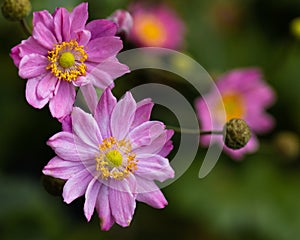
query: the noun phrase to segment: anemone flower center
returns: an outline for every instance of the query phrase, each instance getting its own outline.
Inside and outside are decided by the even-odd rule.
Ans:
[[[66,52],[62,53],[59,59],[59,65],[66,69],[67,68],[69,68],[73,66],[75,62],[75,58],[73,54],[70,52]]]
[[[240,94],[231,92],[233,93],[228,93],[222,94],[223,103],[225,108],[226,114],[226,121],[228,121],[234,118],[243,118],[245,113],[246,108],[245,105],[243,97]]]
[[[154,16],[150,15],[144,15],[146,16],[141,16],[137,19],[136,24],[136,31],[139,36],[140,39],[145,43],[151,46],[158,46],[164,43],[166,39],[166,33],[165,28],[161,22]]]
[[[56,44],[52,50],[48,52],[48,57],[49,63],[46,69],[51,70],[52,74],[58,78],[69,82],[74,81],[80,76],[86,76],[86,66],[84,63],[88,57],[87,53],[85,51],[83,46],[79,46],[78,42],[76,40],[72,40],[68,42],[63,42],[59,44]]]
[[[119,167],[122,163],[122,158],[123,158],[121,153],[117,150],[113,149],[115,150],[112,150],[108,151],[105,155],[106,159],[116,167]]]
[[[99,154],[95,157],[96,163],[96,171],[100,173],[99,177],[106,180],[110,178],[118,180],[122,180],[128,177],[130,173],[133,173],[137,168],[137,162],[138,162],[135,158],[136,155],[132,152],[132,148],[130,142],[126,140],[118,140],[114,137],[110,137],[103,140],[101,144],[99,144]]]

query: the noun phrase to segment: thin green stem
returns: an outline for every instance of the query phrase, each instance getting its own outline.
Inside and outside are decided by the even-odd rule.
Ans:
[[[24,17],[21,21],[20,19],[20,23],[24,32],[27,36],[31,36],[32,34],[32,32],[25,19]]]
[[[172,129],[176,132],[187,134],[195,134],[200,135],[198,134],[204,135],[208,135],[215,134],[222,135],[223,133],[223,131],[221,130],[216,130],[204,131],[197,129],[193,129],[183,128],[172,126],[166,126],[171,129]]]
[[[222,135],[223,133],[223,131],[221,130],[212,130],[210,131],[200,131],[201,136],[202,135],[206,134],[204,135],[213,135],[211,134],[218,135]]]

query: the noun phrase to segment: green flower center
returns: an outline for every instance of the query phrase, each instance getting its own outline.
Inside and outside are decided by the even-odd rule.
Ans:
[[[50,72],[60,80],[64,80],[69,82],[74,81],[79,77],[86,75],[86,66],[84,62],[87,60],[88,56],[84,49],[84,46],[80,46],[76,40],[72,40],[68,42],[63,42],[59,44],[54,45],[54,48],[50,51],[48,51],[48,57],[49,63],[45,69],[52,71]]]
[[[122,163],[122,154],[117,150],[112,150],[108,151],[105,155],[107,159],[112,164],[116,167],[119,167]]]
[[[136,158],[136,154],[132,152],[132,148],[130,142],[124,139],[122,140],[118,140],[113,137],[108,137],[110,138],[103,139],[101,144],[99,144],[99,153],[95,157],[96,165],[96,169],[99,173],[99,178],[107,180],[109,178],[117,180],[122,180],[127,177],[132,173],[137,170],[137,164],[138,160]]]
[[[69,68],[73,66],[75,62],[75,58],[73,54],[70,52],[65,52],[63,53],[62,53],[59,59],[59,65],[64,68]]]

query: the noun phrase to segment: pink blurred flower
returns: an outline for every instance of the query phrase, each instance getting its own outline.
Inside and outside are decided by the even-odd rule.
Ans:
[[[145,4],[137,3],[130,8],[133,19],[133,27],[129,38],[132,42],[141,47],[162,47],[174,49],[178,49],[182,46],[184,37],[184,23],[178,16],[173,9],[166,5],[161,4],[159,5],[153,5],[149,6]]]
[[[166,130],[164,123],[149,120],[153,104],[149,98],[136,103],[131,94],[127,92],[124,98],[117,102],[108,87],[102,95],[95,111],[94,116],[85,112],[78,107],[74,107],[71,116],[71,128],[67,131],[59,132],[49,139],[48,145],[53,148],[57,155],[43,168],[43,174],[67,180],[63,190],[64,202],[68,203],[85,194],[84,213],[89,222],[95,207],[101,220],[101,229],[106,230],[110,229],[114,222],[124,227],[130,225],[136,206],[136,201],[144,202],[155,208],[164,208],[167,204],[165,197],[156,185],[155,180],[162,181],[174,177],[174,172],[166,157],[173,148],[170,138],[173,134],[173,130]]]
[[[70,114],[75,98],[75,87],[79,87],[90,84],[96,87],[104,89],[113,82],[115,78],[122,75],[128,71],[128,67],[122,64],[117,60],[116,55],[123,47],[122,42],[119,38],[115,36],[117,29],[116,24],[108,20],[94,20],[85,25],[88,18],[88,3],[82,3],[73,9],[70,14],[65,8],[57,8],[52,15],[47,11],[34,12],[33,19],[33,32],[32,36],[22,42],[11,50],[11,56],[15,64],[19,69],[19,75],[23,78],[28,79],[26,87],[26,98],[29,104],[36,108],[43,108],[49,101],[49,106],[52,116],[61,119]]]
[[[272,129],[274,125],[274,119],[264,110],[275,102],[275,95],[273,89],[263,81],[261,71],[256,68],[250,68],[246,69],[238,69],[230,71],[217,79],[216,84],[219,91],[222,97],[222,102],[218,101],[217,93],[213,91],[210,92],[202,98],[197,99],[195,104],[202,130],[211,130],[213,125],[217,126],[220,130],[224,127],[225,122],[233,118],[241,118],[246,121],[252,131],[252,137],[248,143],[244,148],[237,150],[228,149],[225,145],[223,150],[235,159],[241,159],[247,151],[250,153],[256,151],[258,147],[258,141],[254,133],[264,133]],[[210,141],[210,136],[201,136],[201,143],[207,147]],[[226,119],[222,119],[222,112],[221,110],[224,103],[226,115]],[[220,144],[223,144],[221,135],[219,139]],[[212,106],[209,110],[207,105]]]
[[[129,12],[119,9],[120,10],[116,10],[112,15],[108,17],[108,19],[116,23],[118,28],[117,33],[119,35],[124,35],[127,37],[129,34],[131,30],[133,25],[133,21],[132,17]]]

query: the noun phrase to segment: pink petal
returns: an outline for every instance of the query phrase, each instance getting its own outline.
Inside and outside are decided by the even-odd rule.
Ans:
[[[88,185],[93,178],[93,177],[88,170],[84,169],[83,170],[72,176],[65,184],[63,190],[63,195],[64,201],[68,204],[72,202],[75,199],[82,196],[85,192],[88,186]]]
[[[80,87],[80,89],[87,105],[89,109],[92,114],[95,112],[96,106],[98,102],[98,98],[97,93],[95,89],[92,85],[93,84],[87,84],[85,85]]]
[[[137,181],[138,185],[137,190],[138,188],[138,193],[136,199],[138,201],[143,202],[151,206],[152,207],[160,209],[165,207],[168,203],[163,194],[153,181],[150,181],[145,179],[141,177],[136,176]]]
[[[164,146],[160,151],[158,154],[159,155],[163,156],[161,157],[166,157],[171,151],[173,148],[173,144],[171,140],[170,140],[172,137],[174,133],[174,130],[168,130],[170,129],[166,130],[167,136],[166,138],[166,142]]]
[[[168,156],[171,151],[172,151],[174,146],[173,147],[173,143],[170,139],[169,141],[167,141],[163,148],[157,153],[159,155],[163,157],[164,157]]]
[[[42,174],[48,175],[53,177],[62,179],[66,180],[71,178],[71,177],[75,175],[83,169],[84,167],[81,162],[70,161],[66,161],[56,156],[57,157],[52,158],[44,168],[42,172],[44,173]]]
[[[255,107],[253,106],[258,105],[259,108],[263,108],[267,107],[271,105],[275,102],[276,97],[275,96],[275,92],[268,86],[266,86],[262,84],[256,86],[251,90],[250,90],[247,92],[245,97],[247,102],[250,106],[251,107]]]
[[[68,132],[72,133],[73,132],[72,127],[72,123],[70,114],[69,116],[68,114],[65,118],[61,119],[62,126],[62,130]]]
[[[86,76],[87,81],[90,83],[91,83],[98,88],[103,89],[105,89],[113,83],[113,79],[109,74],[109,73],[102,71],[100,67],[101,67],[100,65],[96,65],[89,63],[87,63],[88,74]]]
[[[71,27],[70,25],[71,33],[76,32],[79,30],[84,29],[86,22],[88,18],[88,3],[81,3],[73,9],[70,15]]]
[[[125,97],[120,100],[116,105],[113,111],[112,110],[110,128],[111,128],[112,136],[116,137],[118,139],[123,139],[127,134],[130,128],[134,118],[134,116],[136,109],[136,103],[132,96],[130,92],[125,93]]]
[[[16,67],[20,67],[19,66],[21,60],[20,51],[20,46],[23,44],[19,44],[17,45],[11,49],[10,56],[12,59]]]
[[[128,226],[131,222],[135,209],[136,205],[135,198],[128,188],[128,191],[119,191],[115,189],[109,189],[109,200],[111,208],[111,212],[117,224],[118,224],[123,227],[124,227]]]
[[[67,115],[71,113],[73,105],[75,101],[75,90],[74,86],[66,81],[62,80],[60,80],[60,84],[58,87],[57,93],[54,96],[50,101],[49,106],[52,116],[58,119],[62,119],[63,118]]]
[[[32,78],[40,76],[42,74],[48,73],[47,72],[46,68],[49,63],[48,59],[45,57],[41,55],[35,54],[29,54],[31,55],[27,55],[22,58],[19,65],[19,73],[20,77],[25,78]]]
[[[47,28],[51,31],[53,31],[54,27],[53,22],[53,18],[51,14],[46,10],[42,10],[44,11],[33,12],[33,24],[34,28],[38,23],[41,23]]]
[[[116,10],[112,15],[107,18],[110,20],[111,20],[117,24],[118,28],[117,34],[123,34],[126,36],[129,34],[132,28],[133,24],[133,19],[129,12],[119,9],[120,10]]]
[[[115,79],[125,74],[126,73],[130,72],[130,71],[127,65],[123,64],[120,63],[117,58],[113,57],[112,57],[97,65],[97,69],[98,68],[107,73],[114,79]]]
[[[165,181],[166,179],[173,178],[174,176],[174,171],[171,167],[169,163],[168,159],[164,158],[159,155],[149,154],[138,154],[136,158],[138,161],[137,165],[138,169],[134,173],[138,175],[149,180],[157,180],[161,182]]]
[[[86,29],[90,31],[92,34],[92,39],[98,38],[101,37],[113,36],[116,34],[117,30],[117,25],[113,22],[109,20],[104,19],[100,19],[98,20],[94,20],[90,22],[86,25]]]
[[[48,54],[48,49],[47,49],[38,43],[39,42],[32,37],[30,37],[26,40],[23,40],[19,46],[20,50],[20,56],[23,57],[30,54],[35,53],[46,57]]]
[[[79,108],[78,107],[74,107],[71,117],[72,117],[72,124],[74,133],[85,143],[93,148],[98,147],[98,144],[102,141],[102,137],[100,133],[100,131],[96,122],[92,115],[85,112]]]
[[[94,212],[95,207],[101,185],[102,185],[97,178],[93,178],[91,182],[89,184],[85,193],[84,214],[89,222]]]
[[[165,127],[163,123],[158,121],[148,121],[143,123],[135,128],[128,134],[128,138],[130,139],[132,145],[132,149],[134,149],[138,148],[142,146],[151,144],[154,139],[161,135],[164,131]]]
[[[10,56],[11,56],[13,60],[15,65],[18,67],[21,60],[25,55],[34,54],[38,54],[43,56],[47,56],[48,54],[48,50],[37,42],[33,37],[29,37],[28,39],[24,40],[22,40],[22,42],[11,49],[11,53]]]
[[[85,85],[91,83],[91,79],[89,79],[85,76],[79,76],[73,83],[74,86],[76,87],[80,87]]]
[[[71,40],[70,29],[70,13],[64,8],[58,8],[54,14],[53,21],[54,19],[54,31],[58,42],[60,43],[64,41],[69,41]]]
[[[143,99],[143,100],[137,103],[137,108],[136,110],[134,119],[132,124],[132,128],[134,128],[139,125],[143,123],[144,122],[148,121],[150,118],[151,112],[154,105],[154,104],[150,98],[146,98],[148,99]]]
[[[49,49],[49,50],[53,48],[56,43],[57,45],[57,41],[55,37],[52,32],[41,23],[37,23],[33,30],[32,36],[39,44],[43,46],[47,49]]]
[[[90,41],[86,47],[86,52],[87,50],[88,57],[87,61],[96,62],[100,62],[108,58],[116,55],[122,48],[123,47],[122,42],[118,37],[100,37],[102,38],[97,38]]]
[[[65,160],[70,161],[82,161],[93,160],[98,152],[98,150],[97,145],[91,146],[90,146],[86,144],[79,138],[75,135],[69,132],[59,132],[50,138],[47,142],[47,143],[55,152],[59,157]]]
[[[83,31],[80,31],[72,34],[74,35],[73,38],[77,40],[78,44],[81,46],[86,46],[90,40],[91,36],[91,33],[90,32],[86,30],[81,30]]]
[[[110,117],[113,110],[117,102],[116,98],[113,96],[111,91],[108,87],[102,94],[100,98],[99,102],[96,108],[94,116],[96,121],[98,124],[101,134],[103,138],[104,139],[109,137],[112,136],[110,128]]]
[[[149,153],[154,154],[158,154],[164,147],[167,141],[167,134],[165,130],[162,134],[155,138],[154,137],[152,141],[149,145],[139,146],[138,147],[133,149],[133,151],[137,154],[145,154]]]
[[[26,91],[25,93],[27,102],[32,106],[39,109],[43,108],[48,102],[50,98],[46,98],[42,99],[38,97],[36,91],[37,91],[37,87],[40,81],[44,76],[40,76],[40,77],[29,79],[26,84]]]
[[[111,213],[111,209],[109,199],[109,190],[107,186],[103,184],[102,184],[100,188],[96,204],[96,208],[101,222],[101,229],[106,231],[109,230],[114,223],[115,222]]]
[[[37,95],[38,97],[43,99],[44,98],[50,97],[51,98],[56,87],[58,80],[53,74],[49,72],[49,73],[46,74],[44,78],[41,79],[37,87]]]

